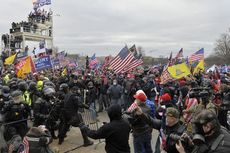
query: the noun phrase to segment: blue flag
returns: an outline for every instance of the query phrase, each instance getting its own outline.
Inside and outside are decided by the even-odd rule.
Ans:
[[[39,58],[38,58],[34,63],[36,71],[40,71],[46,69],[52,68],[52,63],[50,57],[51,56],[43,56]]]

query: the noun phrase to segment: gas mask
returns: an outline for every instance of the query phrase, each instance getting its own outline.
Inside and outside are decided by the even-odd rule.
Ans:
[[[205,134],[203,130],[202,124],[196,123],[194,123],[193,126],[193,134],[194,132],[193,139],[193,143],[196,145],[200,145],[204,143],[205,143],[205,139],[204,136]]]

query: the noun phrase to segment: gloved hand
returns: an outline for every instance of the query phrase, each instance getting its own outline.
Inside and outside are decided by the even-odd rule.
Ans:
[[[87,104],[83,104],[83,107],[87,109],[89,109],[89,106]]]
[[[79,124],[79,128],[84,131],[88,130],[90,128],[82,122],[82,123]]]

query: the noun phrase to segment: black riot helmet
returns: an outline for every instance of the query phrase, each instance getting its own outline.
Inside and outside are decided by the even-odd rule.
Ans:
[[[46,81],[46,80],[42,82],[44,82],[44,86],[47,86],[55,88],[55,87],[54,83],[48,80]]]
[[[2,89],[2,95],[5,97],[9,97],[10,93],[10,88],[7,86],[3,86]]]
[[[92,81],[90,81],[87,85],[89,89],[93,88],[94,86]]]
[[[68,84],[66,83],[62,83],[59,88],[60,91],[67,92],[69,88]]]
[[[29,85],[29,91],[31,92],[32,91],[36,91],[37,89],[37,84],[34,82],[30,82]]]
[[[23,92],[27,90],[28,90],[28,84],[24,81],[20,82],[18,85],[18,89],[22,91]]]
[[[50,97],[54,96],[55,92],[55,89],[51,87],[46,86],[45,88],[44,86],[43,92],[44,96],[52,98]]]

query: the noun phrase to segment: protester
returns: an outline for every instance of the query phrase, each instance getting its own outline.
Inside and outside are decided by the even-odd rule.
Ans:
[[[223,149],[225,152],[228,145],[228,131],[221,129],[219,123],[229,129],[230,121],[230,104],[229,95],[230,76],[227,71],[219,73],[217,68],[213,71],[206,72],[202,69],[192,70],[191,73],[179,78],[173,78],[173,77],[184,74],[180,68],[172,68],[179,63],[178,59],[169,61],[167,65],[160,65],[153,69],[148,66],[135,68],[125,71],[117,72],[116,65],[112,65],[115,69],[109,65],[102,68],[90,68],[88,64],[92,61],[86,62],[86,65],[72,68],[69,64],[62,67],[50,69],[44,69],[35,73],[32,67],[14,69],[26,61],[22,59],[15,59],[12,63],[0,68],[1,72],[0,81],[0,115],[1,121],[4,125],[2,138],[9,144],[7,149],[15,153],[20,147],[24,136],[29,128],[30,130],[26,137],[32,137],[38,136],[45,140],[51,137],[43,133],[39,127],[41,125],[45,125],[53,138],[56,138],[58,128],[58,143],[63,144],[65,138],[70,136],[66,134],[73,127],[81,127],[81,132],[83,139],[83,145],[88,146],[94,143],[89,140],[88,136],[95,139],[106,138],[106,152],[130,152],[128,139],[131,128],[133,137],[134,152],[152,152],[151,143],[152,135],[157,134],[151,130],[156,128],[159,132],[158,140],[155,146],[155,152],[190,152],[197,147],[200,150],[206,149],[210,152],[210,147],[215,140],[224,133],[225,135],[214,151]],[[92,130],[87,127],[82,125],[89,118],[94,121],[89,123],[97,126],[99,121],[95,115],[101,116],[106,109],[110,118],[110,122],[95,130]],[[202,144],[203,148],[192,139],[197,134],[203,135],[205,140]],[[41,11],[32,19],[38,22],[44,22],[44,18],[45,12]],[[52,141],[44,141],[45,145],[29,148],[36,152],[42,148],[49,148],[48,145]],[[208,136],[202,130],[197,132],[197,127],[191,126],[194,124],[206,128]],[[164,78],[164,73],[169,67],[173,69],[176,74],[170,72],[168,76]],[[213,115],[209,112],[206,112],[206,108],[216,114],[211,119],[204,123],[202,118],[206,119]],[[121,108],[125,111],[123,115],[124,119],[121,118]],[[28,125],[27,121],[21,121],[19,120],[31,120]],[[17,122],[9,125],[7,123],[16,121]],[[32,123],[35,127],[27,127]],[[204,114],[198,114],[201,109]],[[24,71],[31,69],[30,73]],[[97,109],[101,113],[96,114]],[[217,123],[216,115],[218,115],[218,121]]]
[[[166,109],[166,127],[167,128],[163,129],[165,134],[165,138],[162,138],[163,144],[162,142],[161,150],[162,148],[161,152],[174,153],[178,152],[175,145],[177,141],[173,139],[173,135],[177,135],[181,136],[183,133],[185,129],[181,124],[179,121],[179,112],[176,108],[170,107]],[[149,116],[145,115],[142,111],[141,108],[137,107],[135,113],[141,117],[145,122],[149,124],[152,128],[157,129],[160,131],[162,125],[162,121],[157,119],[154,119]]]
[[[117,104],[121,105],[121,98],[123,91],[122,87],[120,87],[122,86],[118,84],[116,79],[114,79],[113,82],[112,86],[111,84],[107,91],[107,93],[109,96],[110,100],[110,104],[112,105]]]
[[[134,96],[135,100],[133,104],[128,108],[127,112],[130,113],[131,113],[132,117],[133,118],[129,119],[129,124],[130,122],[133,133],[133,138],[134,152],[137,153],[145,152],[149,153],[152,152],[151,144],[152,136],[152,130],[150,126],[138,116],[132,113],[134,112],[132,111],[136,109],[136,107],[139,107],[146,116],[150,116],[151,112],[151,110],[146,104],[147,97],[144,92],[143,90],[138,90]]]
[[[128,139],[129,141],[129,134],[131,129],[129,125],[126,121],[122,119],[122,110],[120,105],[116,104],[113,104],[115,105],[111,105],[108,109],[107,112],[110,119],[110,122],[105,124],[97,130],[90,130],[86,125],[82,125],[80,128],[84,131],[86,131],[87,135],[91,138],[96,139],[105,139],[106,142],[105,149],[107,153],[130,153],[130,149]]]

